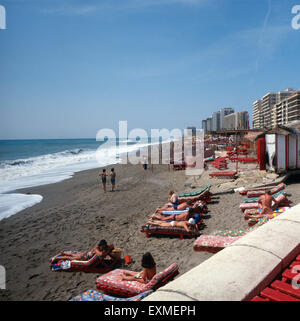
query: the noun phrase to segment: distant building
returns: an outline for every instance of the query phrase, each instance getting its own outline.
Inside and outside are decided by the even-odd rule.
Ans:
[[[229,114],[224,117],[224,126],[226,130],[238,130],[249,129],[249,115],[247,111],[243,111],[241,112],[237,112]]]
[[[211,132],[212,130],[212,118],[210,117],[206,119],[207,125],[207,132]]]
[[[300,90],[294,92],[294,94],[285,99],[278,103],[274,106],[273,127],[275,127],[279,125],[286,125],[290,123],[295,122],[300,120]]]
[[[225,116],[230,114],[234,113],[234,109],[232,108],[224,108],[220,110],[220,130],[226,129],[225,127],[224,120]]]
[[[220,112],[214,112],[212,115],[212,131],[214,131],[215,132],[220,130]]]
[[[205,135],[207,132],[207,120],[202,120],[202,128],[204,132]]]
[[[293,88],[289,88],[284,91],[282,91],[275,93],[268,93],[259,100],[256,100],[253,104],[253,128],[270,128],[274,127],[276,122],[275,119],[275,108],[274,110],[275,105],[279,103],[284,100],[290,96],[295,92]]]

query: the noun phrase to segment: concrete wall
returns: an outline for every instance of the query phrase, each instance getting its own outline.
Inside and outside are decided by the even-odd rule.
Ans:
[[[239,301],[251,299],[272,282],[277,276],[296,256],[300,251],[300,203],[287,212],[272,220],[266,224],[253,231],[193,269],[161,288],[144,300],[148,301]]]

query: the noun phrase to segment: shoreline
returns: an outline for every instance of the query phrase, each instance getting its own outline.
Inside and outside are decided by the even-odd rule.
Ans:
[[[185,171],[168,171],[168,165],[154,165],[154,171],[144,171],[141,165],[118,165],[106,166],[107,171],[113,166],[117,172],[116,191],[103,194],[98,176],[100,168],[87,170],[75,173],[73,177],[57,183],[18,190],[24,192],[43,195],[43,201],[14,215],[0,221],[0,249],[1,253],[0,264],[6,268],[6,290],[0,292],[0,300],[57,300],[66,301],[84,291],[97,288],[95,282],[98,274],[57,272],[50,271],[50,258],[64,250],[74,250],[85,251],[90,249],[103,238],[123,250],[122,255],[131,255],[133,261],[126,269],[140,271],[140,262],[142,255],[149,250],[157,263],[157,270],[161,271],[173,263],[177,263],[181,275],[211,257],[213,253],[197,252],[193,251],[194,238],[181,240],[177,237],[161,236],[154,236],[147,239],[140,229],[157,207],[166,203],[168,198],[167,191],[173,187],[178,193],[186,190],[185,184],[186,180]],[[242,197],[238,194],[214,195],[212,201],[208,206],[209,210],[208,217],[205,221],[206,227],[201,233],[208,234],[218,229],[244,229],[248,225],[239,209]],[[299,184],[287,186],[287,192],[292,192],[292,199],[296,204],[296,199],[300,202]],[[110,189],[109,182],[106,190]]]

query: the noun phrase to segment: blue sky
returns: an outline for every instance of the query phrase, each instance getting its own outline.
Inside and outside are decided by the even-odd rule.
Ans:
[[[7,29],[0,32],[0,139],[53,138],[76,138],[95,137],[98,130],[105,127],[117,129],[118,120],[128,120],[129,128],[182,128],[187,125],[201,126],[201,120],[223,107],[233,107],[238,111],[247,110],[252,114],[252,102],[270,91],[278,91],[290,87],[300,90],[300,30],[295,30],[291,27],[292,7],[300,2],[287,0],[84,0],[0,0],[0,5],[5,6],[7,14]]]

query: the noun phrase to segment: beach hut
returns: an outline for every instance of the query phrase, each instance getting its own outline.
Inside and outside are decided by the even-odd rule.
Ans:
[[[273,129],[267,130],[257,137],[257,153],[261,171],[265,165],[267,170],[274,171],[279,173],[284,172],[295,169],[300,169],[300,132],[298,129],[282,126],[278,126]]]

